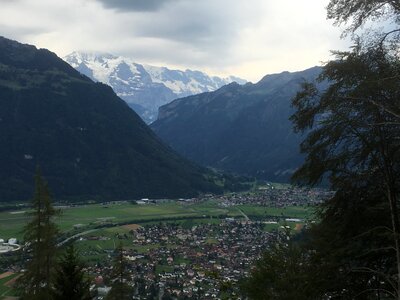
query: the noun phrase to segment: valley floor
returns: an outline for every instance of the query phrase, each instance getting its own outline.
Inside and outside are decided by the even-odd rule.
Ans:
[[[121,243],[129,265],[130,274],[137,298],[157,297],[170,295],[182,299],[208,299],[236,297],[240,280],[248,275],[253,264],[276,237],[276,233],[284,226],[288,226],[293,230],[300,230],[307,223],[313,221],[313,212],[315,206],[331,194],[323,190],[306,190],[284,185],[268,185],[252,192],[215,196],[209,195],[194,199],[160,200],[118,201],[98,204],[70,205],[59,207],[62,213],[57,222],[63,234],[60,244],[73,238],[83,260],[87,263],[87,274],[96,279],[94,289],[98,290],[99,294],[106,293],[114,249]],[[0,239],[16,238],[22,241],[22,229],[29,217],[22,211],[6,211],[0,213]],[[14,255],[9,254],[9,260],[5,254],[2,259],[2,270],[18,270],[20,266]]]

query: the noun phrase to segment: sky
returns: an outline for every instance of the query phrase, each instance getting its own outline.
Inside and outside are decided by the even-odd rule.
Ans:
[[[0,35],[15,40],[51,50],[61,57],[75,51],[107,53],[129,57],[138,63],[169,67],[175,69],[185,69],[200,70],[212,75],[226,76],[234,75],[256,83],[267,74],[302,70],[316,65],[320,65],[333,58],[330,51],[348,49],[350,42],[340,38],[341,29],[334,26],[326,18],[326,6],[329,0],[0,0]]]

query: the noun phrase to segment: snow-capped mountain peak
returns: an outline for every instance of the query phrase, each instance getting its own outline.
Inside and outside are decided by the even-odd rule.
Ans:
[[[157,117],[159,107],[170,102],[174,99],[204,92],[213,91],[233,81],[244,84],[246,80],[231,76],[227,78],[222,78],[215,76],[211,77],[200,71],[187,70],[183,71],[179,70],[172,70],[165,67],[159,67],[148,65],[144,65],[136,63],[131,59],[106,53],[86,52],[80,52],[76,51],[64,57],[65,61],[82,73],[95,81],[99,81],[110,85],[118,95],[128,103],[146,122],[150,123],[154,121]]]

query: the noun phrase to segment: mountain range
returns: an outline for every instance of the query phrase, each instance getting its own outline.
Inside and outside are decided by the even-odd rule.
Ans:
[[[304,71],[291,73],[290,72],[268,75],[255,84],[248,83],[244,85],[232,83],[212,92],[208,92],[175,100],[159,109],[158,120],[151,124],[151,128],[167,143],[180,154],[200,164],[223,170],[256,177],[272,181],[289,181],[291,174],[303,163],[303,158],[299,151],[299,145],[302,140],[302,135],[294,133],[289,118],[293,111],[291,104],[292,99],[300,88],[300,84],[305,81],[314,81],[321,71],[321,67],[315,67]]]
[[[215,185],[209,171],[195,165],[179,156],[171,149],[165,145],[127,104],[117,96],[109,86],[99,82],[95,82],[80,73],[50,51],[0,37],[0,201],[25,200],[31,197],[33,190],[33,174],[39,165],[56,199],[128,199],[144,197],[181,197],[195,195],[200,192],[218,192],[223,189]]]
[[[80,72],[95,81],[102,82],[111,86],[118,96],[127,102],[129,106],[135,110],[142,118],[147,123],[152,123],[157,117],[159,107],[170,102],[174,99],[204,92],[213,91],[225,85],[234,81],[243,84],[247,82],[245,80],[232,76],[225,78],[210,76],[200,71],[184,70],[172,70],[165,67],[158,67],[136,63],[131,59],[119,56],[109,54],[77,52],[73,52],[63,59]]]

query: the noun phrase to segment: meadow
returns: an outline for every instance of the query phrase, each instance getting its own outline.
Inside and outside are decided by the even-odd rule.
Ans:
[[[242,205],[226,207],[220,207],[218,200],[210,200],[196,203],[188,203],[177,201],[171,201],[155,204],[138,205],[127,202],[119,202],[104,204],[92,204],[60,208],[61,214],[55,220],[62,232],[70,235],[95,228],[119,226],[119,225],[133,223],[142,224],[154,222],[178,221],[187,226],[191,226],[197,222],[207,222],[214,221],[220,217],[237,217],[244,218],[243,214],[247,215],[250,219],[263,219],[267,217],[286,218],[297,218],[306,219],[310,217],[312,213],[312,208],[305,206],[298,206],[281,208],[252,205]],[[22,233],[24,225],[26,225],[30,218],[26,211],[6,211],[0,212],[0,238],[5,239],[12,237],[19,239],[23,237]]]
[[[18,275],[18,274],[13,273],[9,272],[5,272],[7,273],[0,274],[0,299],[6,299],[7,297],[11,297],[15,295],[15,290],[13,290],[11,281],[12,282],[15,280]]]

